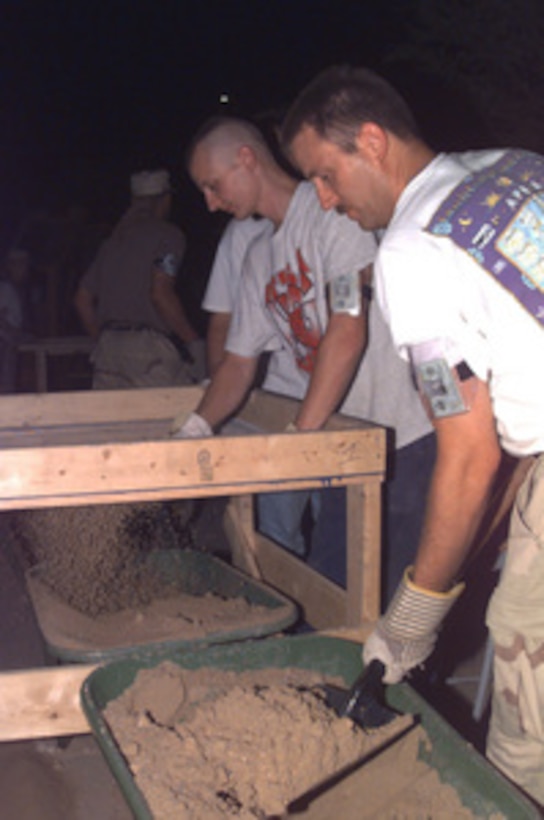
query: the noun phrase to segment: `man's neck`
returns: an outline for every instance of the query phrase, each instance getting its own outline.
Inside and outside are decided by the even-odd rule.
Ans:
[[[261,201],[259,204],[258,213],[262,216],[271,220],[277,229],[282,224],[299,181],[282,170],[282,169],[273,169],[268,171],[263,181]]]
[[[408,143],[400,140],[396,140],[396,149],[391,153],[392,161],[390,164],[389,174],[392,181],[397,199],[412,180],[431,163],[437,154],[423,142],[419,140]]]

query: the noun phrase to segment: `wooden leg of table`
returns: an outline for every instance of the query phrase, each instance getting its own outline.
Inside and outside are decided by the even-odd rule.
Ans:
[[[262,576],[257,559],[257,550],[254,526],[253,495],[232,496],[226,509],[224,519],[224,527],[232,549],[232,557],[234,565],[245,571],[256,579],[262,580]]]
[[[377,479],[366,479],[363,484],[347,486],[347,611],[346,616],[347,626],[357,626],[367,622],[375,623],[380,613],[381,555],[381,482]]]

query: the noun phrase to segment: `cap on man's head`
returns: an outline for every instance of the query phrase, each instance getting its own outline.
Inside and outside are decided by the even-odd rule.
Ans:
[[[156,196],[172,191],[169,172],[163,169],[151,171],[143,171],[133,174],[130,179],[131,191],[132,195],[137,197],[150,196]]]

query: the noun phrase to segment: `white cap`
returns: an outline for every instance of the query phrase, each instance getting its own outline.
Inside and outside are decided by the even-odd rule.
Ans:
[[[139,197],[146,196],[154,196],[166,193],[171,191],[170,176],[168,171],[161,169],[152,171],[143,171],[133,174],[130,179],[131,192],[133,196]]]

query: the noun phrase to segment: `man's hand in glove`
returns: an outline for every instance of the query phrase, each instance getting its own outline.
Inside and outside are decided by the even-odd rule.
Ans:
[[[374,659],[381,660],[386,669],[383,682],[390,684],[398,683],[411,669],[423,663],[431,653],[436,643],[438,628],[463,590],[465,585],[461,583],[446,593],[435,592],[417,587],[410,579],[411,568],[408,568],[386,612],[379,620],[374,630],[367,639],[363,649],[363,660],[366,666]]]
[[[213,435],[213,430],[205,419],[193,411],[187,416],[184,412],[174,419],[170,432],[171,438],[181,439],[209,437]]]

